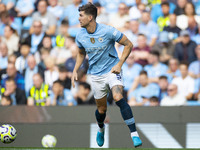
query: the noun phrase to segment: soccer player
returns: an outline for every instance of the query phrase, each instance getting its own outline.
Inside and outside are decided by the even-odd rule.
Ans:
[[[130,130],[132,139],[135,147],[141,146],[142,143],[136,130],[135,122],[134,118],[132,114],[132,110],[123,97],[123,85],[121,68],[126,59],[129,55],[131,51],[133,46],[131,42],[127,38],[127,37],[113,27],[102,24],[96,23],[97,9],[93,4],[89,3],[80,7],[79,8],[79,21],[82,28],[76,37],[76,43],[79,48],[79,52],[77,56],[76,63],[73,71],[72,78],[72,83],[73,87],[75,86],[74,81],[78,78],[77,72],[87,54],[89,58],[89,63],[88,74],[90,74],[92,79],[92,88],[94,92],[94,96],[96,101],[97,109],[95,113],[99,128],[96,139],[97,143],[100,147],[104,145],[104,120],[106,116],[107,104],[107,100],[106,100],[108,89],[110,88],[112,92],[113,97],[116,103],[119,107],[123,118]],[[119,60],[116,50],[114,46],[116,42],[125,46],[121,57]]]

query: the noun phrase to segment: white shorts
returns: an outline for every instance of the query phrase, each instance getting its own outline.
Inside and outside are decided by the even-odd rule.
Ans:
[[[92,85],[91,86],[94,94],[94,98],[96,99],[100,99],[107,95],[107,94],[109,91],[110,88],[111,90],[113,86],[118,85],[122,85],[123,87],[123,79],[122,72],[121,70],[120,74],[115,74],[110,72],[100,76],[96,75],[90,75],[92,81]]]

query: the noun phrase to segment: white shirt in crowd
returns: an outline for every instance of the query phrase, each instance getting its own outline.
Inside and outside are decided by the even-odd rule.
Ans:
[[[161,101],[160,106],[178,106],[185,105],[187,101],[185,97],[184,96],[180,94],[176,94],[176,95],[172,97],[168,96],[164,97]]]
[[[178,89],[178,93],[186,97],[189,93],[194,93],[195,83],[193,78],[189,76],[188,76],[184,79],[181,77],[177,77],[172,80],[172,84],[173,84],[177,85]]]

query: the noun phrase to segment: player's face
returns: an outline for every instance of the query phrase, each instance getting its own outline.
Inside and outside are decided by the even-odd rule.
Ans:
[[[79,16],[79,18],[80,26],[85,28],[86,27],[87,27],[90,21],[89,16],[90,15],[85,14],[85,12],[84,11],[80,11]]]

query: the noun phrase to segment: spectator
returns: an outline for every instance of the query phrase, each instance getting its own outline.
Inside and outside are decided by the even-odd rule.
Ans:
[[[167,96],[167,90],[168,84],[168,80],[166,76],[160,76],[159,79],[158,84],[160,89],[159,92],[158,101],[160,102],[163,98]]]
[[[17,12],[17,17],[21,17],[22,18],[22,22],[24,22],[24,19],[32,14],[34,10],[34,5],[33,1],[29,0],[31,1],[27,0],[18,0],[15,7],[15,11]]]
[[[134,47],[132,51],[133,51],[134,57],[135,62],[143,66],[147,65],[148,64],[147,59],[149,55],[150,49],[150,48],[147,44],[147,39],[145,35],[143,34],[138,34],[137,39],[137,47]]]
[[[2,3],[0,3],[0,14],[5,11],[7,10],[6,7],[6,5]]]
[[[159,101],[157,97],[156,96],[152,96],[151,98],[150,96],[149,102],[150,102],[149,106],[159,106]]]
[[[40,61],[38,65],[39,66],[44,70],[46,70],[46,66],[44,62],[45,58],[49,57],[50,55],[50,51],[49,50],[45,48],[41,48]]]
[[[22,74],[24,70],[24,69],[28,67],[27,58],[30,52],[30,46],[26,43],[22,43],[20,47],[20,52],[21,56],[19,56],[16,60],[15,66],[16,66],[17,71],[18,71]]]
[[[95,100],[93,96],[89,99],[88,98],[89,95],[91,91],[91,88],[89,84],[85,82],[81,82],[80,81],[79,86],[77,93],[77,98],[76,98],[78,106],[79,105],[88,105],[95,104]]]
[[[6,83],[6,79],[7,80],[10,78],[14,79],[16,83],[17,87],[18,88],[22,90],[26,89],[25,88],[24,77],[19,73],[17,71],[14,63],[8,63],[7,69],[6,70],[7,74],[4,79],[1,80],[1,86],[4,87],[5,87]]]
[[[162,10],[163,16],[161,16],[157,19],[157,23],[159,27],[159,30],[160,32],[163,31],[163,28],[169,25],[169,11],[170,7],[169,9],[169,3],[167,2],[162,2],[161,6]]]
[[[109,19],[108,15],[104,10],[104,8],[102,6],[99,2],[93,4],[97,7],[97,15],[96,20],[98,23],[107,24],[109,23]]]
[[[77,103],[73,97],[73,96],[69,89],[64,89],[64,84],[63,86],[62,82],[57,80],[58,81],[54,81],[52,91],[50,95],[51,101],[51,105],[56,106],[54,105],[63,106],[72,106],[77,105]]]
[[[148,60],[149,64],[144,67],[144,70],[147,71],[148,77],[149,77],[149,81],[150,83],[154,82],[157,83],[159,79],[160,76],[165,75],[168,69],[168,66],[160,62],[159,59],[160,54],[158,52],[154,51],[150,52],[150,54]]]
[[[138,46],[137,43],[137,37],[139,33],[139,21],[137,20],[130,20],[129,25],[129,30],[127,30],[123,32],[129,39],[133,44],[135,47]]]
[[[184,9],[187,3],[187,0],[177,0],[177,7],[175,8],[174,13],[178,16],[184,14]]]
[[[178,43],[179,39],[178,38],[180,34],[181,29],[178,27],[177,28],[177,24],[175,23],[177,23],[177,19],[176,14],[170,14],[169,17],[169,25],[165,27],[164,27],[163,31],[167,31],[169,35],[169,40],[172,41],[172,39],[175,43],[177,41]]]
[[[69,27],[69,23],[67,19],[64,20],[63,19],[59,28],[58,35],[56,37],[56,45],[59,47],[64,47],[64,43],[65,43],[66,36],[69,36],[69,31],[68,33]]]
[[[152,7],[151,13],[151,17],[154,22],[157,22],[157,19],[161,16],[163,16],[162,8],[161,7],[161,3],[159,4],[157,4]],[[175,7],[176,9],[176,5],[174,5],[174,4],[170,2],[169,5],[170,10],[170,14],[174,12]],[[167,0],[161,0],[161,2],[167,2]]]
[[[72,44],[74,45],[70,47],[70,49],[72,56],[66,60],[65,65],[66,68],[69,72],[69,77],[71,78],[72,73],[75,66],[76,61],[76,57],[78,53],[78,48],[76,44]],[[86,59],[85,59],[82,64],[80,68],[80,70],[87,70],[88,67],[88,63]]]
[[[40,106],[49,106],[50,104],[49,90],[49,86],[43,82],[42,76],[41,75],[37,73],[38,74],[34,74],[33,79],[33,85],[29,92],[28,102],[27,100],[28,107],[29,106],[35,106],[33,105]]]
[[[8,62],[8,49],[6,44],[4,43],[0,43],[0,63],[1,61],[0,66],[0,70],[5,69],[7,68]]]
[[[178,93],[184,96],[187,100],[191,100],[195,91],[194,92],[195,84],[194,80],[193,78],[189,76],[188,71],[188,63],[184,62],[182,62],[179,66],[181,74],[181,76],[179,77],[174,78],[172,81],[172,83],[177,85],[178,89]]]
[[[51,36],[45,35],[43,39],[42,40],[42,45],[41,49],[42,47],[49,50],[50,51],[51,51],[53,47],[52,48],[53,43],[52,45],[52,40]],[[40,50],[40,49],[39,48],[39,50]]]
[[[2,37],[2,42],[5,42],[7,45],[8,49],[8,53],[9,55],[14,53],[15,51],[15,54],[18,50],[19,38],[17,33],[10,25],[6,25],[4,29],[4,37]]]
[[[10,78],[9,77],[6,81],[5,86],[5,88],[1,89],[1,90],[3,94],[3,96],[10,96],[12,100],[12,105],[22,105],[27,103],[27,100],[25,95],[25,91],[18,88],[14,79]]]
[[[65,45],[66,50],[70,50],[70,46],[71,48],[75,43],[75,38],[70,36],[68,36],[67,38],[66,36]]]
[[[53,82],[57,80],[58,80],[59,76],[59,74],[57,70],[56,71],[55,60],[54,58],[50,56],[50,57],[45,58],[44,62],[47,69],[44,73],[44,78],[45,84],[48,84],[50,88],[51,89],[53,85]]]
[[[14,54],[12,54],[8,56],[8,63],[12,63],[15,64],[16,62],[17,56]]]
[[[200,78],[200,45],[198,45],[195,50],[195,53],[197,57],[197,60],[192,62],[189,66],[189,75],[193,78],[195,79]]]
[[[33,19],[33,21],[38,21],[39,19],[42,23],[42,31],[49,35],[54,35],[56,31],[56,18],[51,12],[47,11],[47,5],[48,7],[47,1],[43,0],[40,0],[38,4],[38,11],[34,13],[32,17]],[[32,34],[33,28],[32,26],[30,31]]]
[[[1,102],[0,105],[3,106],[11,106],[12,104],[12,100],[10,96],[5,96],[3,95],[0,101]]]
[[[61,19],[64,12],[64,8],[58,4],[58,0],[48,0],[49,6],[47,7],[47,11],[51,12],[56,18],[58,20],[60,20]]]
[[[160,53],[160,55],[159,59],[161,63],[169,64],[168,63],[168,62],[172,57],[174,53],[175,46],[169,39],[169,33],[165,31],[164,31],[160,33],[159,36],[159,42],[158,42],[153,46],[152,51],[156,51]]]
[[[121,31],[124,31],[125,24],[128,20],[129,22],[128,8],[126,4],[124,3],[120,3],[118,8],[118,12],[111,15],[110,18],[110,22],[109,24],[114,27]]]
[[[193,16],[195,20],[199,25],[200,21],[200,16],[196,15],[195,11],[195,7],[193,3],[189,2],[185,5],[184,12],[184,14],[177,16],[177,22],[176,22],[178,27],[182,29],[182,30],[186,30],[184,29],[188,28],[188,20],[191,16],[193,19]]]
[[[2,84],[2,80],[7,77],[7,70],[6,72],[7,68],[0,70],[0,81]],[[8,56],[8,63],[12,63],[15,64],[17,56],[13,54],[12,54]],[[1,86],[0,85],[0,87],[1,87]]]
[[[64,89],[71,89],[71,78],[68,77],[68,72],[66,68],[64,67],[66,66],[60,66],[59,69],[59,79],[58,79],[61,83],[62,81],[63,86],[64,84]]]
[[[35,54],[43,45],[42,46],[42,41],[45,36],[45,34],[42,30],[42,22],[40,21],[34,21],[33,24],[32,28],[33,32],[33,33],[28,36],[25,40],[26,43],[28,43],[28,45],[31,45],[31,50],[29,51],[33,54]]]
[[[142,66],[140,64],[136,63],[135,64],[134,56],[134,52],[132,51],[129,56],[126,60],[127,61],[123,64],[122,69],[124,73],[123,74],[124,88],[124,92],[127,99],[127,93],[129,89],[130,89],[133,82],[135,78],[139,76],[139,74],[142,70]]]
[[[140,5],[142,4],[141,0],[137,0],[136,3],[136,5],[130,8],[129,12],[129,16],[130,20],[134,20],[139,19],[141,18],[141,14],[142,14],[140,10]]]
[[[177,85],[175,84],[171,84],[168,86],[167,93],[168,91],[168,96],[164,97],[161,101],[160,106],[181,106],[186,104],[186,98],[179,93],[177,87]]]
[[[175,50],[174,57],[178,59],[180,61],[188,61],[190,64],[191,62],[196,60],[195,49],[197,45],[197,44],[190,39],[189,31],[185,30],[182,30],[180,34],[181,38],[181,42],[177,43],[175,46]]]
[[[150,47],[152,47],[156,42],[158,35],[159,32],[157,24],[151,20],[150,15],[148,11],[143,11],[141,19],[141,24],[139,26],[139,32],[145,34],[147,38],[147,42]]]
[[[66,35],[69,33],[65,33],[68,31],[65,29],[69,28],[64,26],[68,26],[68,24],[66,25],[64,20],[63,20],[61,25],[60,30],[61,31],[59,35],[57,35],[56,40],[56,47],[53,48],[50,54],[50,55],[54,57],[57,65],[61,64],[65,64],[64,63],[70,56],[71,58],[71,54],[70,50],[65,48],[65,42],[67,42],[66,39]]]
[[[29,92],[29,91],[33,85],[33,75],[37,73],[39,73],[44,79],[44,72],[43,68],[40,67],[36,65],[36,61],[34,56],[33,55],[29,55],[27,58],[27,60],[28,68],[27,66],[23,72],[25,80],[25,90],[27,97]]]
[[[16,3],[16,0],[1,0],[1,4],[2,2],[5,6],[6,4],[6,9],[10,11],[11,11],[12,7],[13,9]]]
[[[0,30],[1,28],[0,32],[0,36],[4,36],[4,34],[5,26],[11,24],[11,17],[9,15],[8,11],[2,11],[4,12],[0,12]]]
[[[198,28],[198,27],[197,23],[194,17],[190,17],[189,19],[188,17],[188,26],[187,30],[188,30],[190,34],[190,38],[192,39],[196,36]]]
[[[192,40],[195,42],[197,42],[195,43],[199,45],[200,43],[200,23],[198,26],[197,33],[193,38],[192,36]]]
[[[140,106],[149,105],[149,98],[153,96],[158,96],[159,91],[159,87],[158,86],[154,84],[150,84],[148,83],[148,79],[147,72],[145,71],[141,71],[139,77],[139,86],[134,91],[130,93],[128,97],[129,97],[128,102],[130,106]]]
[[[72,27],[79,27],[79,22],[78,17],[79,19],[79,14],[78,10],[79,6],[81,6],[82,3],[81,0],[73,0],[73,3],[69,5],[65,8],[63,18],[62,18],[63,20],[66,16],[69,22],[69,26]]]
[[[167,71],[166,77],[167,75],[168,79],[168,82],[170,82],[170,84],[173,78],[181,76],[181,74],[179,68],[179,61],[177,59],[173,58],[172,57],[169,61],[169,66],[168,64],[169,67]]]

